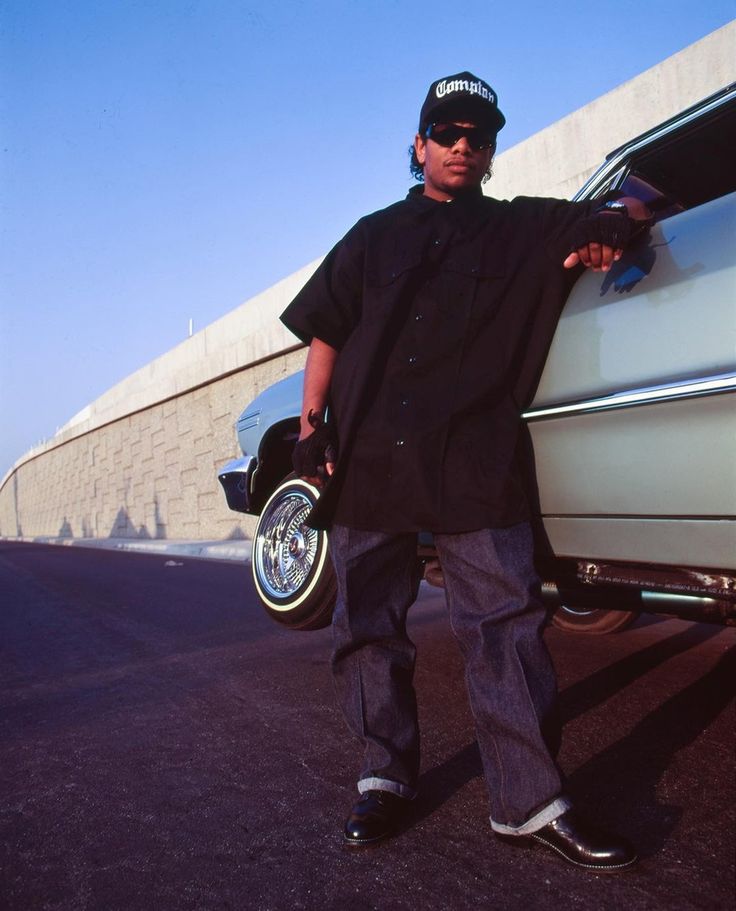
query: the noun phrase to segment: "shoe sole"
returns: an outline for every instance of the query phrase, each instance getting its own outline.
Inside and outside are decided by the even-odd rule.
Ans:
[[[392,831],[370,839],[354,839],[345,834],[343,837],[344,843],[349,847],[354,848],[369,847],[374,846],[386,840],[396,833]]]
[[[589,864],[572,858],[557,846],[542,838],[533,834],[526,836],[512,836],[496,833],[496,838],[504,843],[513,845],[515,847],[530,847],[538,850],[545,849],[553,852],[570,865],[592,872],[607,873],[617,873],[630,869],[637,864],[639,860],[638,855],[623,864]]]

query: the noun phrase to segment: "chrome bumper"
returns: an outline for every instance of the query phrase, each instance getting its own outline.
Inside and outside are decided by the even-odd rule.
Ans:
[[[251,500],[251,480],[257,465],[257,459],[253,456],[246,456],[242,458],[231,460],[218,471],[218,478],[223,488],[226,498],[228,507],[232,510],[240,512],[251,512],[250,504]]]

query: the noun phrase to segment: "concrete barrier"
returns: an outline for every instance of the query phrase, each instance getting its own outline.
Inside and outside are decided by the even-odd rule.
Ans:
[[[228,511],[216,478],[217,468],[238,453],[233,425],[242,408],[263,388],[303,366],[306,352],[277,320],[282,310],[315,269],[317,261],[277,283],[121,382],[80,412],[50,440],[23,455],[0,482],[0,537],[71,541],[105,541],[238,540],[251,536],[254,520]],[[736,23],[731,23],[497,157],[493,179],[486,189],[499,198],[527,194],[569,196],[580,186],[611,149],[736,79]]]
[[[217,467],[237,454],[233,422],[246,403],[265,386],[302,367],[305,349],[279,355],[241,370],[51,446],[15,467],[0,491],[0,533],[3,537],[54,538],[227,539],[248,536],[253,524],[226,509],[216,476]]]

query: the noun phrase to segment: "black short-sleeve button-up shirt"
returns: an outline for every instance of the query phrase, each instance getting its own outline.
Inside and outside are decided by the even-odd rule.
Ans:
[[[316,336],[339,351],[331,386],[330,403],[339,438],[338,466],[309,522],[324,528],[332,522],[370,530],[456,532],[513,524],[527,517],[528,509],[518,464],[519,416],[533,394],[560,310],[580,270],[564,270],[562,263],[570,248],[569,235],[576,220],[590,212],[592,204],[537,198],[497,201],[480,194],[443,204],[423,195],[419,186],[405,200],[360,220],[331,252],[280,318],[305,343]]]

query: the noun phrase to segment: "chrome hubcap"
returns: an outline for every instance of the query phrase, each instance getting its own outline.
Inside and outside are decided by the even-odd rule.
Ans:
[[[304,522],[313,504],[306,494],[296,489],[288,489],[270,504],[267,514],[262,516],[254,548],[254,561],[258,581],[271,598],[284,600],[294,595],[306,584],[319,549],[320,532],[305,525]]]

